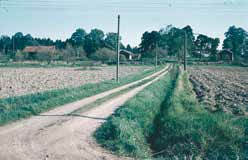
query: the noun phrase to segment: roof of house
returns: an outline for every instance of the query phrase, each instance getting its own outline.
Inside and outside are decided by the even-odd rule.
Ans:
[[[229,49],[224,49],[220,51],[219,50],[219,54],[227,53],[232,54],[234,53]]]
[[[56,49],[55,50],[55,46],[26,46],[23,51],[24,52],[34,53],[35,52],[45,52],[54,53]]]

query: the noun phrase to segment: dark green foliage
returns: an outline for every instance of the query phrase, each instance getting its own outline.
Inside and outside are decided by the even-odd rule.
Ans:
[[[226,37],[223,44],[223,48],[231,50],[234,54],[234,61],[239,62],[243,61],[241,57],[244,57],[246,61],[246,59],[248,54],[247,46],[248,44],[248,32],[241,28],[235,26],[231,26],[225,34]]]
[[[142,35],[141,42],[140,47],[141,45],[141,50],[143,53],[147,53],[150,52],[155,49],[159,42],[161,38],[160,39],[160,35],[159,32],[155,31],[151,31],[153,32],[146,32]],[[147,57],[147,54],[143,54],[143,57]]]
[[[187,47],[188,53],[187,57],[196,58],[201,61],[205,60],[208,61],[215,61],[219,60],[218,49],[220,42],[219,38],[212,38],[207,35],[200,34],[195,34],[191,26],[188,25],[183,28],[178,28],[171,25],[158,31],[146,32],[141,36],[141,44],[133,48],[129,45],[126,47],[121,43],[119,48],[125,49],[134,53],[142,53],[142,58],[154,58],[156,45],[162,53],[160,57],[164,58],[173,57],[177,57],[177,60],[181,60],[183,56],[184,46],[184,34],[186,31],[187,39]],[[84,29],[79,28],[74,32],[72,33],[71,37],[64,41],[60,40],[52,40],[49,38],[34,38],[29,34],[24,35],[22,32],[18,32],[11,37],[3,35],[0,38],[0,52],[1,58],[8,61],[11,59],[18,60],[19,58],[15,56],[17,51],[22,51],[27,46],[48,46],[55,45],[57,50],[62,52],[67,49],[66,46],[71,45],[76,51],[76,48],[82,48],[87,53],[87,57],[75,58],[78,60],[84,60],[89,57],[98,50],[103,48],[107,48],[114,51],[116,50],[117,34],[112,32],[105,34],[101,29],[93,29],[90,33],[86,33]],[[234,59],[237,64],[248,62],[248,33],[242,28],[231,26],[225,34],[226,37],[223,43],[223,49],[231,50],[234,54]],[[62,60],[55,57],[51,58],[54,60]],[[24,60],[28,60],[25,57]]]
[[[217,49],[219,45],[220,41],[218,38],[212,38],[205,35],[199,34],[201,35],[198,35],[196,40],[195,42],[196,50],[194,52],[194,56],[200,58],[201,61],[203,57],[203,55],[207,55],[211,57],[213,61],[214,60],[217,60],[217,51],[218,53]]]
[[[177,57],[178,61],[179,60],[183,59],[184,43],[185,39],[187,42],[187,46],[188,56],[196,58],[202,58],[206,56],[208,57],[207,60],[216,61],[217,59],[218,50],[217,49],[219,45],[220,41],[218,38],[212,38],[201,34],[195,39],[196,35],[194,34],[193,29],[189,25],[183,28],[178,28],[171,25],[170,25],[165,28],[162,28],[159,32],[155,31],[149,32],[145,32],[142,37],[142,41],[140,45],[141,52],[143,53],[142,56],[144,58],[150,57],[150,58],[155,56],[155,45],[157,44],[159,49],[163,50],[164,54],[162,54],[164,58],[168,55],[171,56]],[[187,37],[185,38],[185,32]]]
[[[84,45],[85,37],[87,34],[85,30],[80,28],[76,30],[72,35],[70,39],[71,42],[73,46],[79,47]]]
[[[113,51],[106,48],[103,48],[96,51],[96,52],[91,54],[90,57],[92,59],[98,61],[102,61],[103,63],[106,62],[115,62],[117,55],[116,57],[116,52]]]
[[[148,70],[136,75],[129,76],[121,79],[120,83],[116,83],[115,81],[107,81],[94,84],[87,84],[80,87],[74,88],[62,89],[49,91],[28,95],[10,98],[2,99],[0,101],[0,125],[6,124],[6,123],[18,120],[19,119],[29,117],[51,109],[71,102],[100,93],[131,82],[142,78],[155,72],[152,70]]]
[[[102,30],[96,29],[92,29],[90,33],[85,37],[84,49],[88,55],[89,56],[91,55],[89,54],[96,52],[98,49],[103,47],[104,45],[104,32]]]
[[[105,45],[106,47],[111,49],[116,50],[117,44],[117,35],[118,37],[117,33],[115,33],[109,32],[111,33],[107,33],[106,36],[105,41]]]

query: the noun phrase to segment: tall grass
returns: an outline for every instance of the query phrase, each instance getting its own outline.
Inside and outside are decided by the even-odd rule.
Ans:
[[[197,101],[192,89],[191,84],[188,79],[187,73],[179,73],[174,69],[171,75],[167,76],[155,83],[149,86],[121,107],[96,131],[94,135],[98,143],[110,150],[121,155],[131,156],[137,159],[164,159],[162,160],[181,159],[232,160],[240,159],[243,160],[248,159],[248,117],[236,117],[221,112],[217,113],[211,113],[206,110]]]
[[[113,80],[106,81],[98,83],[92,84],[87,84],[79,87],[62,89],[49,91],[22,96],[8,98],[0,100],[0,125],[3,125],[9,122],[15,121],[22,118],[25,118],[42,113],[56,107],[84,98],[115,88],[120,86],[140,79],[152,74],[156,70],[147,70],[137,74],[121,78],[120,83],[117,83]]]
[[[178,158],[180,159],[189,158],[197,159],[195,158],[210,159],[228,159],[233,160],[238,158],[241,159],[248,159],[247,150],[247,134],[248,124],[247,118],[244,117],[236,118],[221,112],[217,113],[211,113],[205,110],[204,107],[199,105],[192,91],[191,85],[188,79],[187,73],[182,73],[177,82],[177,86],[174,91],[171,98],[167,100],[163,106],[157,122],[155,135],[156,135],[152,144],[152,149],[157,153],[156,157],[162,157],[165,159],[174,159]]]
[[[139,93],[129,101],[118,109],[113,116],[112,116],[96,131],[94,135],[98,143],[112,151],[122,155],[126,155],[136,157],[148,158],[151,157],[152,149],[151,151],[150,146],[147,140],[150,135],[154,132],[154,128],[153,121],[160,112],[160,107],[164,99],[167,95],[168,91],[173,89],[172,81],[174,80],[174,76],[177,71],[173,68],[173,73],[164,77],[157,82],[149,86]]]

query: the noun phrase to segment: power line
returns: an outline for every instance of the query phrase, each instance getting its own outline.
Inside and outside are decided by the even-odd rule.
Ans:
[[[119,84],[119,70],[120,56],[120,15],[118,15],[118,20],[117,35],[117,61],[116,76],[116,80]]]
[[[101,6],[116,7],[127,8],[131,9],[130,8],[138,9],[136,8],[156,8],[154,9],[167,7],[169,6],[175,8],[209,8],[213,7],[218,8],[227,8],[227,6],[229,6],[228,8],[234,8],[232,7],[236,5],[224,5],[225,4],[220,5],[220,3],[201,3],[203,2],[197,3],[191,3],[187,2],[181,3],[174,3],[150,2],[141,2],[143,3],[137,2],[128,3],[116,2],[110,2],[106,1],[108,2],[100,2],[96,4],[94,2],[94,5]],[[35,5],[37,6],[44,5],[47,7],[49,7],[49,5],[62,6],[68,6],[73,5],[71,6],[83,4],[89,6],[91,5],[87,2],[88,3],[83,3],[79,1],[76,0],[72,1],[65,1],[49,0],[51,1],[45,0],[38,0],[34,1],[30,0],[24,0],[20,1],[16,0],[11,0],[13,1],[6,1],[5,5],[14,6],[19,7],[17,6],[24,5]],[[239,8],[237,9],[240,9],[240,7],[244,7],[246,5],[239,5]]]
[[[235,4],[226,4],[218,2],[213,2],[209,3],[203,2],[173,2],[167,1],[163,2],[153,1],[147,1],[140,3],[140,1],[132,1],[132,3],[125,3],[118,1],[108,1],[104,0],[96,3],[83,2],[79,0],[64,0],[60,1],[56,0],[13,0],[10,1],[6,0],[1,0],[2,4],[1,8],[16,9],[16,8],[23,9],[47,9],[59,11],[70,10],[73,12],[89,12],[91,13],[96,11],[99,12],[104,12],[105,9],[111,12],[117,12],[115,11],[121,12],[141,14],[147,13],[152,14],[157,14],[161,13],[165,11],[165,9],[175,12],[178,10],[189,10],[188,14],[193,14],[197,13],[199,15],[209,15],[209,12],[215,13],[217,15],[225,15],[223,14],[232,15],[248,15],[247,9],[248,7],[248,3],[244,3],[244,5],[240,5],[239,3]],[[84,6],[84,10],[80,9]],[[101,10],[98,9],[101,8]]]

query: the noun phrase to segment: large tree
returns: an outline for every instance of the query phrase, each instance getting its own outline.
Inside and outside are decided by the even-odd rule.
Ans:
[[[70,39],[70,41],[72,45],[77,47],[82,46],[83,46],[85,39],[85,38],[87,34],[85,30],[80,28],[76,30],[72,35]]]
[[[245,42],[248,36],[248,34],[243,28],[239,28],[235,26],[231,26],[225,34],[225,38],[226,37],[223,44],[223,49],[227,49],[231,50],[234,54],[234,60],[238,60],[242,55],[242,52],[245,47]]]
[[[213,60],[217,60],[218,58],[218,54],[217,56],[218,52],[218,47],[220,43],[220,39],[219,38],[215,38],[211,40],[211,50],[210,48],[211,52],[211,59]]]
[[[246,39],[244,51],[244,58],[246,63],[248,63],[248,39]]]
[[[104,32],[101,30],[97,29],[93,29],[85,38],[84,49],[89,56],[92,53],[96,52],[97,49],[98,51],[98,49],[103,47],[104,45]]]
[[[105,45],[106,47],[112,49],[110,50],[115,50],[117,46],[117,35],[118,37],[117,33],[109,32],[111,33],[107,33],[106,36],[105,41]]]
[[[198,35],[196,40],[195,43],[196,50],[195,55],[196,56],[200,58],[202,58],[204,56],[209,56],[211,59],[216,60],[217,58],[217,51],[218,53],[217,49],[219,45],[220,41],[218,38],[212,38],[202,34]]]
[[[22,50],[25,46],[25,40],[24,36],[22,32],[18,32],[12,36],[12,40],[13,48],[15,51],[18,50]]]
[[[160,38],[160,33],[156,31],[151,31],[153,32],[146,32],[143,34],[140,46],[141,52],[143,53],[143,57],[152,57],[155,55],[151,55],[152,51],[156,48],[156,45],[158,45],[161,37]]]
[[[181,29],[174,27],[173,27],[169,30],[168,35],[167,43],[168,47],[168,54],[171,56],[176,56],[180,59],[182,56],[183,49],[184,45],[184,33]]]
[[[186,33],[187,37],[187,46],[188,54],[192,56],[193,56],[193,52],[195,51],[195,44],[194,46],[195,37],[193,32],[193,28],[192,30],[191,26],[188,25],[185,27],[181,29]]]
[[[11,38],[7,36],[4,35],[0,37],[0,49],[1,51],[0,52],[2,52],[2,54],[8,54],[9,49],[10,50],[12,42],[11,43]]]

